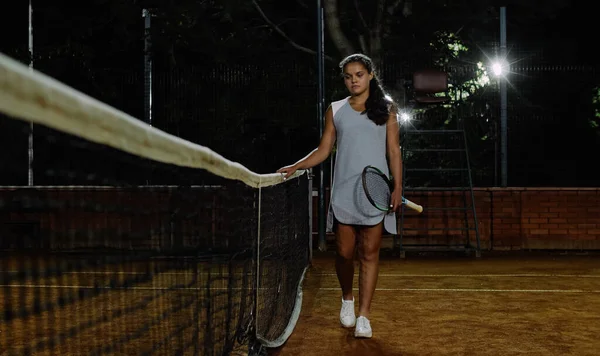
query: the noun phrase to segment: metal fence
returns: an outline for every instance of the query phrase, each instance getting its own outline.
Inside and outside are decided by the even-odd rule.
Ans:
[[[288,59],[270,62],[211,64],[165,71],[156,70],[153,74],[153,126],[188,140],[211,148],[228,158],[237,161],[258,172],[271,172],[304,156],[318,144],[316,65],[311,60]],[[586,155],[600,148],[598,130],[591,127],[590,120],[594,118],[593,90],[600,85],[597,66],[549,60],[541,49],[524,48],[513,52],[522,58],[511,66],[508,91],[508,186],[600,186],[600,181]],[[447,122],[449,117],[460,118],[468,131],[475,186],[493,186],[498,184],[498,140],[499,100],[497,85],[491,77],[491,82],[475,91],[452,107],[421,113],[417,125],[455,125],[457,120]],[[144,68],[132,71],[78,67],[76,62],[39,61],[36,68],[96,98],[144,120]],[[404,82],[415,70],[435,65],[431,60],[396,61],[392,53],[383,63],[384,84],[400,102],[404,99]],[[327,63],[325,85],[327,102],[346,96],[336,63]],[[476,63],[449,62],[445,67],[456,86],[465,85],[460,80],[474,76],[477,69]],[[494,48],[494,44],[489,44],[481,48]]]

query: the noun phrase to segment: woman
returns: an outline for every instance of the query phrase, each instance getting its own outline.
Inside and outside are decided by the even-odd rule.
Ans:
[[[327,225],[327,230],[335,232],[337,249],[336,270],[342,293],[340,321],[344,327],[355,327],[355,337],[372,338],[372,329],[368,318],[378,276],[379,253],[384,226],[389,232],[396,233],[395,211],[401,203],[402,191],[402,167],[399,143],[399,127],[394,103],[385,93],[375,73],[372,60],[363,54],[354,54],[344,59],[340,64],[345,84],[350,94],[347,98],[332,103],[325,114],[325,127],[319,146],[307,156],[294,164],[277,170],[287,178],[299,169],[309,169],[326,160],[337,140],[337,148]],[[361,176],[363,167],[371,165],[394,177],[394,187],[391,199],[392,213],[386,214],[373,207],[368,201],[362,187]],[[360,264],[359,283],[359,302],[358,319],[355,315],[353,290],[354,260],[355,247],[357,247]]]

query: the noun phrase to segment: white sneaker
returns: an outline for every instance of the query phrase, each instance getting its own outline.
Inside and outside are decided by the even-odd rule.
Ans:
[[[354,309],[354,297],[351,301],[349,300],[344,300],[342,297],[342,304],[340,312],[340,321],[343,327],[349,328],[355,326],[356,320]]]
[[[359,316],[356,322],[355,337],[360,338],[371,338],[372,336],[372,331],[369,320],[363,316]]]

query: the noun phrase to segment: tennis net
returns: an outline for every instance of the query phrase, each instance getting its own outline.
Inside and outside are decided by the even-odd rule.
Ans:
[[[0,355],[42,354],[112,354],[225,355],[235,352],[257,354],[283,344],[294,329],[302,303],[302,284],[310,259],[310,176],[305,170],[284,181],[279,174],[257,174],[203,146],[196,145],[163,132],[0,54],[0,271]],[[33,184],[27,184],[29,137],[34,146]]]

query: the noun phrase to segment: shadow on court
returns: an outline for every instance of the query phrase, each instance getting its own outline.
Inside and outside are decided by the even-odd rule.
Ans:
[[[374,335],[372,339],[354,339],[353,330],[343,329],[339,324],[340,293],[335,271],[333,253],[316,253],[310,271],[305,282],[303,308],[297,326],[285,345],[272,351],[271,355],[518,355],[597,355],[600,348],[600,342],[597,336],[600,332],[600,253],[568,254],[541,252],[484,253],[480,259],[452,254],[408,254],[405,260],[387,257],[383,251],[377,290],[372,304],[371,321]],[[355,276],[355,296],[358,309],[358,277]]]

